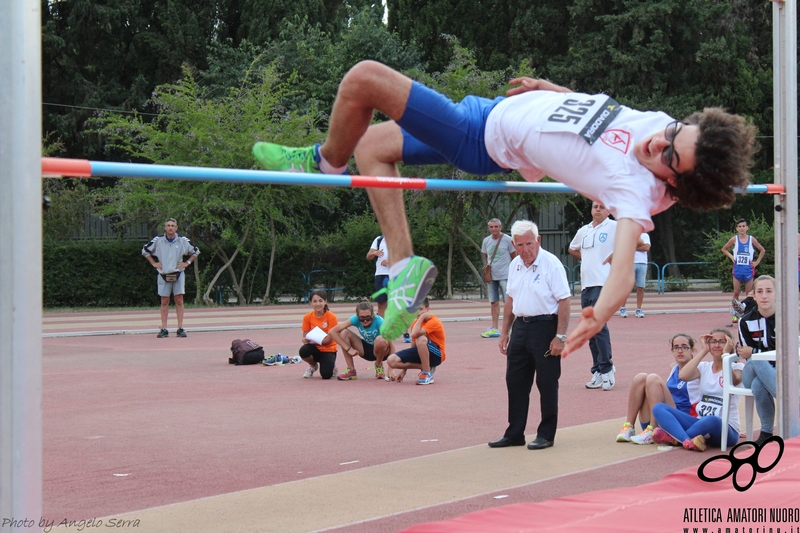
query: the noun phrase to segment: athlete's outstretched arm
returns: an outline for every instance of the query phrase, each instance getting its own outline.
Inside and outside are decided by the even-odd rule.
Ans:
[[[507,96],[511,96],[534,90],[542,90],[566,93],[575,92],[567,88],[555,84],[546,80],[526,77],[511,79],[509,84],[518,87],[513,87],[506,92]]]
[[[634,283],[634,255],[637,244],[643,230],[642,226],[631,219],[622,218],[617,223],[614,246],[613,257],[610,273],[594,307],[587,307],[582,310],[581,319],[576,329],[569,335],[563,357],[582,346],[592,338],[624,303],[630,293]]]

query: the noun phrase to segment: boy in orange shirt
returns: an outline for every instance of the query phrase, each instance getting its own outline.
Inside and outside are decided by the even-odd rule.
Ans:
[[[413,346],[390,355],[387,360],[387,365],[392,369],[391,380],[398,382],[402,381],[408,369],[421,369],[417,382],[418,385],[433,384],[435,368],[446,360],[445,347],[446,340],[444,328],[440,320],[430,312],[429,299],[425,298],[419,308],[417,318],[412,324],[410,332]]]

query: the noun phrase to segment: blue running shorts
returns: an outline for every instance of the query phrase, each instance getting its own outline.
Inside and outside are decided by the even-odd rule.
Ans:
[[[493,162],[486,149],[484,140],[486,120],[490,112],[504,97],[498,97],[493,100],[474,96],[467,96],[457,104],[439,93],[416,82],[413,82],[404,114],[397,122],[403,133],[403,146],[402,151],[403,163],[411,165],[451,164],[465,172],[477,175],[485,175],[510,172]]]

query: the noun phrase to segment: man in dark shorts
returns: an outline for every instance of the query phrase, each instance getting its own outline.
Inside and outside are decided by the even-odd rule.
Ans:
[[[442,323],[436,316],[430,313],[429,299],[425,298],[419,307],[417,319],[413,322],[410,333],[412,340],[413,346],[390,355],[386,362],[391,370],[390,377],[392,381],[401,382],[405,376],[407,369],[420,369],[417,385],[426,385],[434,383],[434,371],[446,358],[445,348],[446,338]]]

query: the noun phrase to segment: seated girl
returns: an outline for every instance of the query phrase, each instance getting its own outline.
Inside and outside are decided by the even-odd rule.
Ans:
[[[670,348],[674,361],[672,369],[666,382],[656,373],[639,373],[634,378],[629,395],[627,411],[627,420],[617,438],[617,442],[633,442],[637,444],[652,444],[654,430],[658,426],[656,418],[652,414],[652,406],[662,403],[695,417],[693,407],[699,400],[699,384],[696,379],[686,382],[679,379],[679,371],[693,358],[695,342],[691,336],[679,333],[670,340]],[[634,429],[637,415],[643,431],[638,435],[634,435]]]
[[[704,451],[708,445],[718,447],[721,442],[722,431],[727,431],[728,444],[735,444],[739,437],[738,397],[734,396],[731,402],[729,424],[728,428],[723,428],[721,416],[723,383],[722,378],[722,356],[734,351],[730,331],[720,328],[700,337],[700,347],[697,353],[679,372],[679,378],[684,381],[699,380],[700,401],[695,405],[696,418],[664,403],[656,404],[653,408],[653,415],[658,421],[659,427],[653,432],[653,439],[656,443],[676,446],[681,445],[687,450]],[[733,363],[733,377],[734,385],[741,383],[743,363]],[[712,361],[702,361],[710,352]]]

